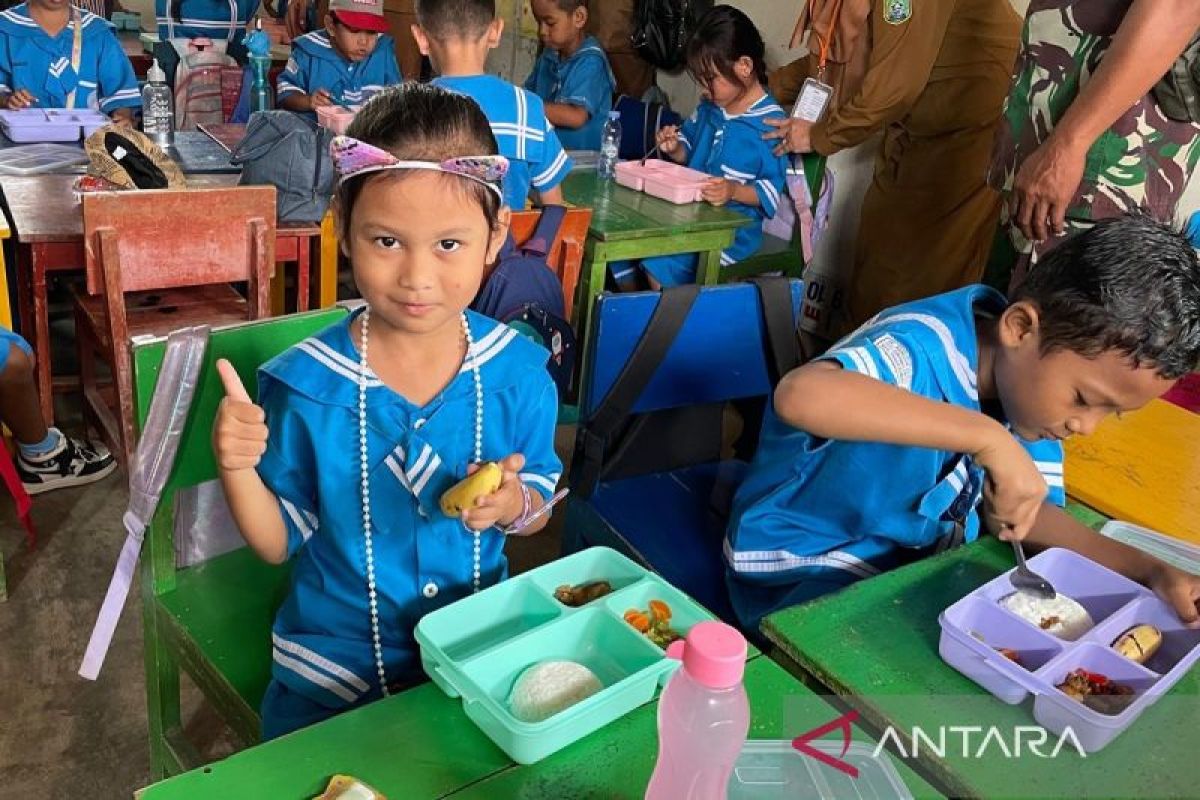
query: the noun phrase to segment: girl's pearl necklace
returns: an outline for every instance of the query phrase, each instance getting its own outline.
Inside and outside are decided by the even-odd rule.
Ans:
[[[381,690],[384,696],[390,695],[387,686],[379,627],[371,523],[366,413],[366,397],[368,366],[368,334],[370,311],[369,305],[362,314],[360,321],[360,356],[358,376],[358,402],[360,481],[362,504],[362,520],[365,549],[368,595],[374,657]],[[483,393],[479,367],[473,353],[473,339],[466,313],[461,314],[461,324],[466,344],[465,360],[469,360],[472,370],[475,395],[474,448],[473,464],[482,462],[483,412]],[[473,537],[473,593],[480,590],[480,531],[470,530]]]

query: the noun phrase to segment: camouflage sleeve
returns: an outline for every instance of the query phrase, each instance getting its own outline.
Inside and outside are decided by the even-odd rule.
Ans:
[[[925,89],[957,0],[876,0],[870,17],[871,51],[866,73],[859,89],[812,128],[811,141],[816,152],[826,155],[860,144],[881,128],[904,117]]]

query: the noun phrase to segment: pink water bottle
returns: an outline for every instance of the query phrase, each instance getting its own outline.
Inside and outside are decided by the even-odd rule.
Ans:
[[[645,796],[646,800],[724,800],[727,796],[728,782],[747,735],[750,717],[747,697],[742,684],[747,645],[743,635],[723,622],[707,621],[694,625],[685,640],[675,642],[667,650],[668,657],[682,659],[683,665],[670,680],[660,699],[658,710],[659,753],[657,761]]]

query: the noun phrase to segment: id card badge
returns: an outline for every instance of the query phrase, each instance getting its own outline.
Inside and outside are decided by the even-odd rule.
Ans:
[[[810,76],[804,83],[792,111],[792,116],[813,123],[820,121],[827,109],[833,93],[832,87]]]

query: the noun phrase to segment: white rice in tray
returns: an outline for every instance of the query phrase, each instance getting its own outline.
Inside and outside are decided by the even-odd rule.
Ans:
[[[1074,641],[1094,627],[1094,622],[1084,607],[1075,600],[1060,593],[1053,599],[1044,599],[1032,593],[1021,591],[1006,596],[999,602],[1003,607],[1042,630],[1066,641]]]

